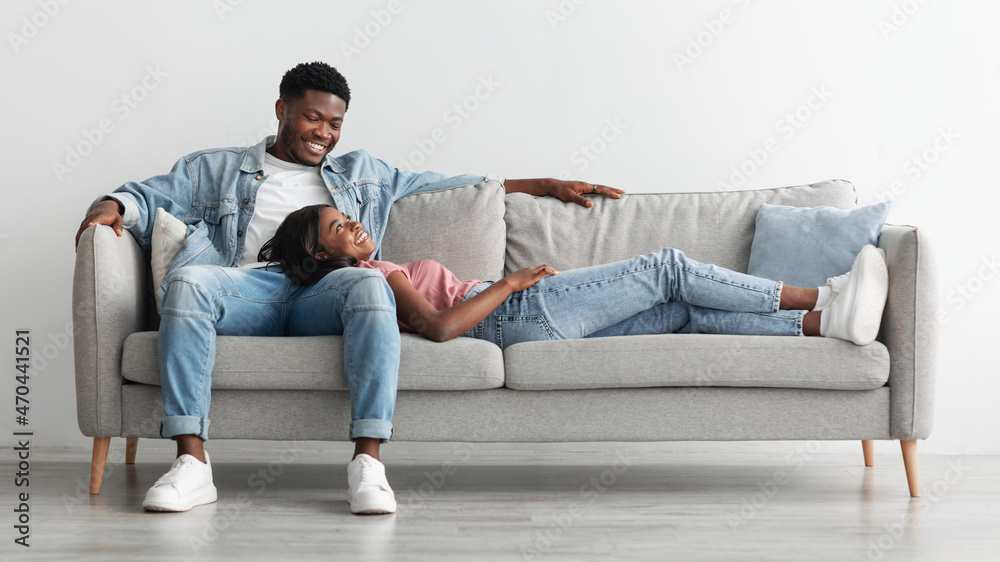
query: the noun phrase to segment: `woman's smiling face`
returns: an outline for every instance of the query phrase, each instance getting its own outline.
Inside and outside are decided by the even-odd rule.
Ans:
[[[319,252],[316,257],[322,259],[342,255],[352,255],[360,261],[368,260],[377,248],[375,241],[369,237],[359,222],[351,220],[336,209],[329,207],[325,207],[320,210],[318,230],[318,242],[323,251]]]

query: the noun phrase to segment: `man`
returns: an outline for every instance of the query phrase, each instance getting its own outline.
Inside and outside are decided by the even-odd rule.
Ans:
[[[200,151],[180,159],[170,173],[139,182],[129,182],[93,203],[77,234],[77,242],[84,229],[98,224],[111,226],[120,237],[126,228],[142,246],[150,244],[157,208],[162,208],[188,225],[188,236],[157,291],[163,297],[158,352],[165,412],[159,435],[177,441],[177,457],[172,466],[148,491],[142,506],[151,511],[184,511],[216,500],[210,461],[203,445],[208,436],[210,392],[216,335],[299,336],[334,334],[345,335],[345,372],[350,387],[351,417],[350,437],[355,443],[355,454],[348,466],[348,498],[352,513],[394,513],[396,504],[379,458],[379,445],[391,439],[399,356],[399,336],[393,297],[381,273],[350,267],[330,273],[317,285],[293,287],[282,273],[257,260],[259,249],[289,212],[311,204],[326,203],[359,220],[380,248],[372,258],[378,259],[391,203],[405,195],[484,181],[483,176],[461,175],[450,178],[433,172],[415,173],[398,170],[362,150],[332,157],[351,97],[347,81],[337,70],[321,62],[297,65],[282,77],[275,109],[279,124],[278,134],[252,147]],[[552,196],[589,207],[592,203],[580,195],[588,193],[619,198],[621,189],[545,178],[503,181],[507,193],[518,192]]]

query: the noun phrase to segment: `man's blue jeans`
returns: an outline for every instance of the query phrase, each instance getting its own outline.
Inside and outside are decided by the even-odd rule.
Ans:
[[[701,333],[755,335],[802,335],[802,320],[806,311],[779,310],[782,283],[751,276],[694,261],[675,249],[664,249],[658,252],[614,263],[566,271],[554,276],[543,277],[536,285],[512,295],[482,322],[464,335],[492,341],[502,348],[525,341],[672,333]],[[485,283],[471,290],[467,298],[485,288]]]
[[[294,286],[280,270],[228,268],[206,265],[181,267],[171,275],[163,303],[158,344],[159,362],[165,414],[160,427],[161,437],[169,438],[183,434],[195,434],[206,440],[208,436],[212,369],[215,362],[215,335],[266,336],[344,335],[345,369],[351,401],[350,438],[369,437],[389,441],[392,433],[392,415],[396,398],[400,344],[394,297],[382,274],[374,270],[346,268],[332,272],[314,285],[303,287]]]

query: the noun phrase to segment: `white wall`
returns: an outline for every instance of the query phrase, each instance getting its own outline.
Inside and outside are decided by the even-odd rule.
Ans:
[[[72,350],[68,346],[74,235],[91,199],[127,181],[166,172],[179,156],[200,148],[250,143],[274,126],[273,105],[282,72],[299,62],[324,59],[348,77],[354,96],[338,151],[363,147],[395,164],[452,173],[490,171],[512,177],[567,175],[639,192],[731,189],[732,167],[754,168],[742,188],[764,188],[841,178],[853,181],[867,204],[895,191],[890,222],[919,225],[931,235],[939,250],[942,307],[949,315],[941,330],[936,427],[922,451],[1000,454],[995,331],[987,314],[998,310],[1000,279],[983,261],[995,262],[999,251],[994,170],[997,149],[1000,40],[995,31],[1000,5],[984,1],[918,3],[914,0],[806,2],[788,0],[691,2],[546,0],[401,2],[395,15],[386,1],[245,1],[228,11],[229,1],[58,3],[54,0],[21,0],[2,4],[5,133],[0,141],[5,178],[0,245],[3,313],[1,442],[11,444],[14,429],[13,336],[15,329],[31,328],[37,369],[31,385],[31,423],[38,445],[88,445],[76,427]],[[429,156],[408,156],[439,127],[446,137]],[[769,138],[777,148],[760,167],[744,162]],[[621,123],[621,135],[604,145],[597,141],[609,122]],[[448,112],[456,102],[478,107],[465,119]],[[592,143],[601,153],[588,161],[576,151]],[[67,161],[68,146],[86,152],[79,162]],[[111,130],[100,138],[84,132],[101,126]],[[690,47],[690,63],[675,61]],[[129,108],[121,96],[140,98]]]

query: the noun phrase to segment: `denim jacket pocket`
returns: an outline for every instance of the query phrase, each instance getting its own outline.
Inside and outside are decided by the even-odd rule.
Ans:
[[[229,196],[224,196],[215,204],[206,205],[204,218],[208,228],[208,236],[219,250],[231,250],[236,247],[239,205],[235,197]]]
[[[357,204],[357,217],[354,219],[359,221],[364,225],[368,225],[377,230],[368,233],[375,239],[380,241],[379,232],[378,232],[381,227],[377,219],[378,215],[379,201],[382,190],[379,184],[376,180],[362,180],[353,183],[350,189],[353,191],[354,197],[353,197]]]

